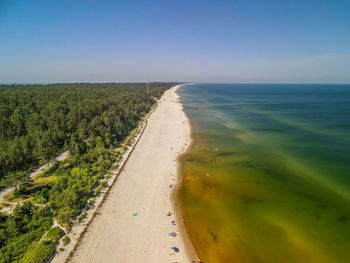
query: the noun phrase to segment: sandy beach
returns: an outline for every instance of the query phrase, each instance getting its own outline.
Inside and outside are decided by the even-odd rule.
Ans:
[[[143,134],[107,198],[85,234],[70,262],[153,262],[191,262],[197,258],[196,254],[181,223],[175,213],[175,202],[173,198],[174,190],[178,181],[178,156],[186,150],[191,140],[189,122],[183,111],[179,96],[174,92],[180,86],[176,86],[165,92],[161,99],[157,108],[149,118],[147,126]],[[174,252],[171,247],[177,247],[179,252]],[[176,237],[168,235],[172,233],[176,233]],[[167,215],[170,210],[171,215]]]

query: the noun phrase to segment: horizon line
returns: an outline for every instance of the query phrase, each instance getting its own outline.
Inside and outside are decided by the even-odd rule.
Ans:
[[[140,84],[149,82],[150,83],[163,83],[186,84],[251,84],[264,85],[262,84],[271,85],[350,85],[350,83],[342,82],[329,82],[325,83],[317,82],[225,82],[209,82],[187,81],[103,81],[99,82],[91,81],[92,82],[86,81],[75,81],[71,82],[67,81],[58,82],[44,81],[43,82],[37,81],[32,81],[34,82],[28,81],[19,82],[13,81],[7,81],[1,82],[0,80],[0,85],[41,85],[64,84],[113,84],[111,83],[120,84]]]

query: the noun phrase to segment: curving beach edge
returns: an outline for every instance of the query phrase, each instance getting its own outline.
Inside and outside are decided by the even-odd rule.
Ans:
[[[191,129],[189,121],[183,110],[179,96],[175,91],[182,85],[177,85],[166,91],[159,101],[158,106],[148,119],[147,126],[115,183],[110,190],[109,194],[90,225],[69,262],[191,262],[199,259],[187,234],[175,202],[176,192],[181,181],[178,158],[187,150],[191,142]],[[175,252],[174,247],[178,248],[178,252]]]

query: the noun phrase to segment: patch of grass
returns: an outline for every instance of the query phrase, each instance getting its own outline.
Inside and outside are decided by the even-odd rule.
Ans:
[[[57,241],[60,237],[63,232],[61,228],[59,227],[54,227],[50,229],[47,233],[45,237],[45,240],[52,241]]]

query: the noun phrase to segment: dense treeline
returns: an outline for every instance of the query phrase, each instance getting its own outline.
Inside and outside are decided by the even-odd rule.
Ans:
[[[86,210],[93,205],[93,200],[106,185],[108,173],[114,161],[121,157],[124,148],[120,146],[143,115],[150,110],[155,101],[153,97],[159,97],[171,84],[153,84],[150,90],[151,94],[147,97],[144,84],[68,84],[17,86],[0,86],[1,115],[1,146],[5,145],[9,148],[1,148],[1,159],[3,182],[13,180],[13,176],[25,175],[27,169],[38,163],[47,161],[64,148],[70,148],[70,158],[56,164],[33,180],[28,180],[16,186],[12,197],[25,202],[17,205],[12,214],[0,213],[0,262],[45,262],[54,252],[57,241],[64,234],[63,229],[68,232],[76,220],[81,221],[86,215]],[[61,227],[52,227],[54,219]]]
[[[21,260],[24,254],[27,253],[28,249],[34,241],[39,241],[40,238],[46,230],[50,229],[52,222],[52,214],[49,208],[35,206],[27,201],[21,206],[17,206],[12,214],[13,215],[1,214],[0,212],[0,262],[26,262]],[[52,252],[48,255],[52,254]]]
[[[150,96],[146,95],[145,84],[118,84],[114,83],[96,84],[79,83],[75,84],[25,85],[0,85],[0,187],[10,183],[25,176],[27,170],[38,164],[44,163],[51,159],[62,149],[70,148],[83,141],[100,136],[109,145],[117,145],[135,125],[142,115],[149,110],[154,101],[153,97],[159,97],[170,84],[152,83],[150,87]]]
[[[53,219],[56,219],[57,223],[67,231],[71,228],[76,218],[81,219],[86,215],[86,211],[89,207],[89,201],[99,194],[99,190],[106,186],[107,172],[111,167],[113,163],[119,155],[119,151],[114,150],[104,143],[102,137],[97,137],[90,142],[83,142],[77,146],[77,150],[72,152],[72,157],[65,161],[57,163],[34,180],[30,180],[19,185],[14,191],[13,195],[20,200],[31,200],[26,202],[22,205],[18,204],[12,214],[0,213],[0,263],[19,262],[43,262],[49,258],[54,252],[56,243],[63,231],[59,227],[52,228]],[[52,233],[56,233],[52,238]]]

